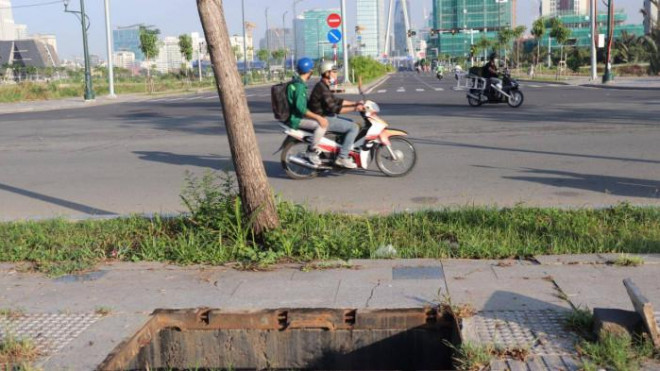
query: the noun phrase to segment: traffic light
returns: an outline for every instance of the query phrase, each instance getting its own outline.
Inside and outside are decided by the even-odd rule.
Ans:
[[[407,33],[407,35],[409,38],[414,36],[416,35],[416,31],[412,30],[408,30]]]
[[[471,45],[470,48],[470,57],[473,57],[476,53],[476,47],[475,45]]]

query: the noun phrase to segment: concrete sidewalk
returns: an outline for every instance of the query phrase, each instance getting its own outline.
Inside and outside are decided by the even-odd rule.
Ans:
[[[602,83],[602,76],[599,76],[597,80],[593,81],[587,77],[561,77],[558,81],[550,80],[533,80],[529,79],[524,76],[520,76],[520,81],[524,81],[538,83],[558,84],[596,88],[608,89],[629,90],[649,90],[653,91],[660,90],[660,77],[616,77],[610,82],[606,84]]]
[[[87,370],[96,368],[120,342],[134,334],[148,319],[151,312],[159,307],[171,309],[205,307],[227,310],[244,310],[290,308],[331,308],[382,309],[427,307],[450,301],[453,305],[470,304],[477,314],[465,319],[462,330],[464,339],[474,343],[495,343],[508,347],[523,347],[531,351],[528,361],[498,360],[491,365],[495,369],[522,367],[543,370],[562,368],[576,370],[581,366],[574,347],[577,335],[565,330],[562,318],[573,306],[587,308],[603,307],[634,310],[622,282],[623,278],[631,278],[655,305],[660,309],[660,255],[642,255],[645,264],[638,267],[620,267],[607,264],[619,255],[543,256],[530,261],[446,260],[357,260],[337,265],[327,264],[304,266],[293,264],[279,266],[270,271],[257,272],[236,270],[228,266],[214,267],[199,266],[183,267],[154,263],[113,263],[101,266],[95,271],[80,275],[51,278],[39,274],[22,272],[13,264],[0,264],[0,309],[22,309],[23,314],[0,316],[0,332],[7,331],[34,339],[46,355],[37,364],[47,370],[73,369]]]

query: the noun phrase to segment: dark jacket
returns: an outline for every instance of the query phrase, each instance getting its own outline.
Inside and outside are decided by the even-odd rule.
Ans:
[[[329,86],[321,79],[316,85],[311,93],[307,108],[314,113],[323,116],[333,116],[339,114],[342,109],[343,102],[344,100],[340,98],[336,98],[330,90]]]
[[[485,65],[483,66],[482,71],[482,77],[487,78],[497,78],[498,76],[497,72],[497,67],[496,67],[494,62],[489,62]]]

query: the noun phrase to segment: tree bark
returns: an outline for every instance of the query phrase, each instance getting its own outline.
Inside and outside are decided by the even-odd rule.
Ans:
[[[256,234],[260,235],[265,231],[280,226],[272,190],[268,181],[256,138],[244,90],[234,57],[225,20],[222,0],[197,0],[197,6],[201,22],[207,41],[226,128],[243,207],[247,217],[253,222],[252,227]]]

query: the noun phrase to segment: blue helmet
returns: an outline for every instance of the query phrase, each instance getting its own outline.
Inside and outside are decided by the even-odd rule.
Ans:
[[[314,63],[310,58],[304,57],[300,59],[299,59],[297,63],[296,70],[297,68],[298,73],[304,74],[309,72],[313,69],[314,65]]]

